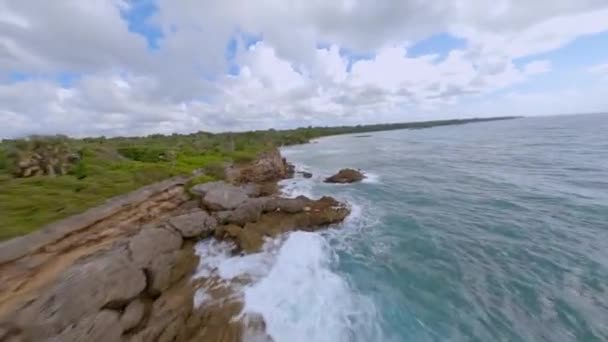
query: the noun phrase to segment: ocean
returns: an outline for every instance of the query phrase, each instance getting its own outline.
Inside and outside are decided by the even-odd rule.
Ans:
[[[409,341],[608,341],[608,114],[527,118],[424,129],[377,132],[367,136],[347,135],[322,138],[312,143],[284,148],[281,153],[299,169],[314,173],[312,179],[299,178],[283,181],[285,195],[332,196],[349,203],[353,212],[344,223],[316,233],[295,232],[267,243],[264,252],[243,257],[230,257],[222,243],[204,242],[198,246],[203,262],[202,268],[218,268],[225,278],[247,273],[254,281],[244,288],[245,311],[263,314],[268,332],[276,342]],[[325,184],[321,180],[344,167],[360,168],[368,177],[361,183],[346,185]]]

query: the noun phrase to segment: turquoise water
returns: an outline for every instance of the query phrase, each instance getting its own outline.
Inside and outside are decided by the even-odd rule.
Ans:
[[[297,179],[286,182],[286,193],[316,195],[329,194],[353,204],[353,216],[340,227],[321,233],[300,233],[287,238],[283,247],[273,254],[274,265],[262,281],[247,292],[251,310],[264,313],[270,334],[279,341],[608,341],[608,115],[587,115],[522,119],[426,129],[372,133],[370,137],[340,136],[320,139],[317,143],[286,148],[283,152],[297,167],[315,173],[313,179]],[[371,176],[364,183],[350,185],[328,185],[320,181],[342,167],[360,168]]]

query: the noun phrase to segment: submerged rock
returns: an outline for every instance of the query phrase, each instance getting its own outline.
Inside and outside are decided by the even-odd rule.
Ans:
[[[336,174],[332,176],[325,179],[325,183],[339,183],[341,184],[357,182],[362,180],[365,178],[364,174],[359,171],[354,169],[347,168],[341,170]]]

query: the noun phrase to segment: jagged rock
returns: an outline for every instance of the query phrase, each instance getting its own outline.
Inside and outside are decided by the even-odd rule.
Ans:
[[[281,157],[281,155],[278,149],[274,149],[259,156],[257,160],[246,167],[242,168],[236,180],[239,184],[246,183],[262,183],[272,181],[276,181],[289,177],[290,169],[285,159]]]
[[[197,263],[197,259],[192,250],[181,249],[173,252],[165,253],[159,255],[152,259],[146,267],[146,271],[148,276],[148,292],[153,296],[157,296],[180,279],[186,274],[194,269]]]
[[[177,216],[168,220],[168,223],[180,233],[184,238],[201,237],[205,237],[211,234],[217,225],[217,221],[206,212],[201,210],[200,210]]]
[[[249,198],[245,190],[239,187],[228,184],[224,184],[223,186],[217,186],[207,191],[201,201],[202,205],[212,211],[232,210],[236,208]]]
[[[325,183],[342,183],[340,184],[357,182],[363,180],[365,177],[360,171],[352,169],[341,169],[337,174],[332,176],[325,179]]]
[[[121,336],[123,331],[120,323],[119,325],[119,315],[116,311],[110,310],[103,310],[98,313],[82,318],[74,325],[69,326],[57,336],[49,340],[55,342],[78,341],[103,342],[123,341],[122,340]]]
[[[241,187],[246,193],[249,197],[257,197],[261,196],[263,190],[261,185],[254,183],[248,183],[241,186]]]
[[[264,208],[266,212],[279,211],[290,213],[297,213],[303,211],[306,206],[309,206],[312,201],[308,198],[304,196],[299,196],[295,198],[272,198],[266,201]]]
[[[186,336],[193,332],[185,331],[184,330],[188,317],[192,315],[193,305],[194,290],[190,279],[183,279],[179,283],[162,293],[162,295],[154,301],[148,321],[145,328],[130,337],[130,341],[146,342],[149,341],[173,341],[178,334]],[[203,327],[199,326],[195,328],[201,329]],[[185,338],[181,340],[190,340]]]
[[[145,305],[143,301],[139,299],[137,299],[128,304],[120,318],[120,323],[123,331],[128,331],[135,327],[140,323],[144,316],[145,312]]]
[[[28,325],[33,324],[38,326],[31,329],[42,329],[42,333],[48,336],[52,336],[86,316],[93,314],[104,308],[121,307],[140,294],[146,288],[146,278],[143,271],[132,263],[124,246],[120,246],[109,250],[88,256],[68,268],[56,281],[53,287],[17,313],[17,323]]]
[[[265,236],[273,237],[285,232],[298,229],[312,231],[331,224],[341,222],[351,211],[343,204],[330,197],[324,197],[318,200],[311,200],[303,196],[295,199],[268,199],[268,209],[283,208],[283,210],[275,210],[262,214],[257,221],[247,222],[243,228],[236,225],[228,225],[217,227],[215,237],[221,239],[229,239],[235,242],[239,249],[247,253],[251,253],[259,251],[263,245]]]
[[[253,198],[246,201],[237,208],[231,211],[222,211],[215,213],[216,218],[219,223],[224,224],[229,224],[244,225],[249,222],[254,222],[258,220],[264,209],[266,202],[269,200],[265,198]]]
[[[298,171],[297,173],[301,175],[304,178],[308,178],[306,179],[312,178],[313,174],[309,172],[305,171]]]
[[[133,261],[138,265],[142,266],[146,265],[156,256],[160,254],[177,250],[182,246],[183,239],[178,233],[168,229],[156,227],[144,227],[139,233],[130,239],[129,247]]]
[[[224,181],[213,181],[215,182],[210,182],[196,185],[191,188],[190,191],[192,194],[200,197],[204,197],[210,190],[223,187],[227,185]]]

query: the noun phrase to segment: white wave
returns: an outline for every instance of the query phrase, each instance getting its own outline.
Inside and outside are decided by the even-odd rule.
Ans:
[[[380,178],[381,177],[377,174],[368,172],[365,172],[365,177],[362,181],[362,183],[378,184],[381,183]]]
[[[245,312],[262,314],[266,323],[267,332],[278,342],[285,341],[292,342],[367,341],[378,334],[374,326],[376,311],[372,302],[365,297],[358,294],[350,287],[347,281],[331,269],[332,262],[337,261],[327,242],[320,234],[305,232],[293,232],[289,236],[277,255],[276,261],[267,276],[245,289]]]

